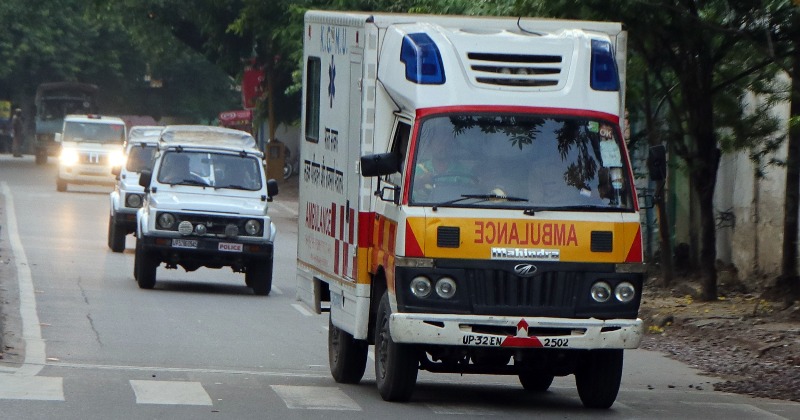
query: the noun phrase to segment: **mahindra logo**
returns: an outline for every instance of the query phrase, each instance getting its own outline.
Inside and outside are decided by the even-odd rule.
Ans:
[[[537,266],[530,264],[519,264],[514,267],[514,271],[518,276],[523,277],[530,277],[534,276],[537,270]]]

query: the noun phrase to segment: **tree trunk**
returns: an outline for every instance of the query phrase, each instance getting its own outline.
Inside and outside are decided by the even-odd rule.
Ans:
[[[717,171],[720,158],[718,149],[714,149],[700,168],[692,171],[693,184],[699,197],[701,230],[700,270],[702,275],[701,301],[715,301],[718,295],[717,286],[716,257],[716,228],[713,202]]]
[[[789,292],[791,300],[800,298],[800,286],[798,278],[797,262],[798,242],[798,208],[800,197],[800,132],[800,126],[795,122],[789,126],[788,146],[787,150],[784,215],[784,234],[782,250],[782,258],[781,275],[778,281],[778,292]],[[800,42],[796,41],[792,61],[792,83],[790,113],[790,120],[800,118]],[[795,11],[795,30],[800,32],[800,19]]]
[[[269,141],[275,140],[276,126],[275,122],[274,103],[274,68],[270,67],[266,70],[267,92],[268,111],[269,131]]]

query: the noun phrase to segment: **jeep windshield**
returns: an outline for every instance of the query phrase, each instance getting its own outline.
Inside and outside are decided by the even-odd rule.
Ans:
[[[63,141],[70,142],[87,142],[98,143],[121,144],[125,141],[125,126],[122,124],[114,124],[87,122],[69,121],[65,123],[63,135]]]
[[[632,211],[634,207],[631,189],[633,185],[617,129],[610,122],[590,118],[520,114],[489,115],[462,114],[429,117],[420,122],[417,145],[412,167],[409,204],[439,207],[486,207],[573,211]]]
[[[163,153],[157,179],[159,183],[174,185],[188,185],[206,187],[212,187],[216,189],[229,189],[257,191],[262,188],[260,165],[260,160],[255,157],[241,154],[189,151],[184,149],[178,150],[171,149]]]

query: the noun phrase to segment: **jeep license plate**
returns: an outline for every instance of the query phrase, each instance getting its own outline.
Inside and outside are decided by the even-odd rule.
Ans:
[[[173,239],[172,242],[172,247],[181,248],[193,248],[191,249],[197,248],[198,244],[198,240],[180,239]]]

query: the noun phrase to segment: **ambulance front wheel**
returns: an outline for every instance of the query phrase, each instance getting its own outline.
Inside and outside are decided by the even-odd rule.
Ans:
[[[368,353],[368,342],[354,339],[352,335],[334,325],[329,317],[328,342],[328,350],[329,362],[331,373],[335,381],[339,383],[355,384],[359,383],[365,372]]]
[[[377,387],[382,398],[386,401],[408,401],[412,395],[418,374],[419,362],[418,352],[413,345],[395,343],[391,337],[389,320],[391,313],[388,292],[386,292],[381,299],[377,315],[375,330],[375,370]]]
[[[588,408],[600,408],[605,409],[611,407],[617,396],[620,387],[623,365],[623,349],[605,349],[603,350],[591,350],[584,354],[575,373],[576,386],[583,405]]]

